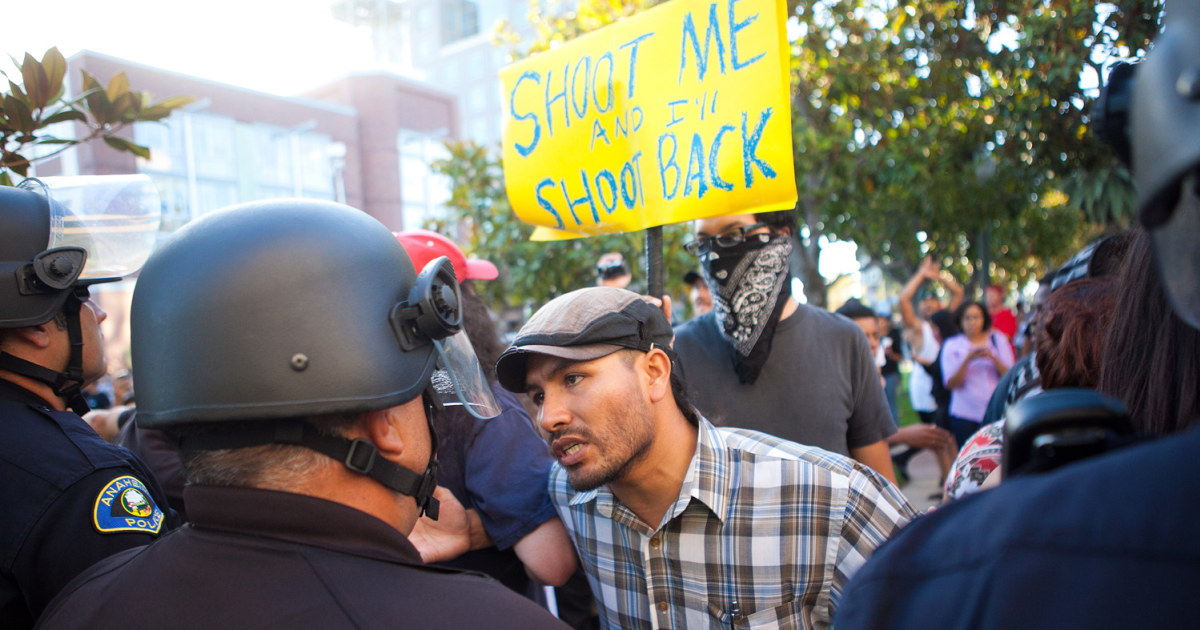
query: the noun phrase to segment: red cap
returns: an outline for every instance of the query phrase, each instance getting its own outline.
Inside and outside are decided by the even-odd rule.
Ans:
[[[418,273],[433,259],[444,256],[449,258],[460,283],[466,280],[490,280],[498,277],[498,268],[492,263],[485,260],[472,258],[468,259],[459,247],[443,235],[431,231],[418,229],[398,232],[395,235],[406,251]]]

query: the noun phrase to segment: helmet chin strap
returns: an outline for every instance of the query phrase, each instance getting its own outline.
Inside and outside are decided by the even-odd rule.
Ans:
[[[80,315],[82,303],[74,294],[66,299],[63,309],[67,325],[68,340],[70,350],[66,372],[58,372],[27,360],[0,351],[0,368],[36,380],[49,386],[55,394],[63,400],[67,407],[81,416],[91,410],[81,390],[84,383],[82,364],[83,341],[81,332]]]
[[[426,405],[425,415],[431,437],[431,454],[425,470],[419,474],[378,455],[377,447],[369,441],[358,438],[352,439],[320,433],[314,426],[306,422],[266,422],[245,424],[239,427],[185,436],[180,439],[180,446],[185,450],[211,450],[244,448],[269,444],[282,444],[303,446],[342,462],[348,469],[371,478],[392,490],[414,498],[421,514],[437,521],[440,503],[432,496],[437,486],[436,479],[438,438],[431,417],[433,403],[427,392],[424,396]]]

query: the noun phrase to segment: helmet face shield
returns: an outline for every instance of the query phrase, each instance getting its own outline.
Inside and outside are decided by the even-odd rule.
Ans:
[[[1200,181],[1194,173],[1185,179],[1178,202],[1166,223],[1151,231],[1155,247],[1155,255],[1166,291],[1177,315],[1192,328],[1200,329],[1200,250],[1196,246],[1196,235],[1200,233],[1200,193],[1196,188]]]
[[[115,176],[85,176],[51,177],[24,180],[19,187],[47,196],[50,203],[50,237],[46,248],[78,247],[87,251],[87,261],[78,281],[85,283],[124,277],[139,270],[154,248],[161,218],[161,200],[152,182],[147,175],[119,175]]]
[[[445,338],[434,340],[438,356],[438,369],[433,376],[433,383],[441,404],[447,407],[460,405],[473,416],[480,419],[490,419],[500,414],[500,407],[480,365],[472,345],[464,330]]]

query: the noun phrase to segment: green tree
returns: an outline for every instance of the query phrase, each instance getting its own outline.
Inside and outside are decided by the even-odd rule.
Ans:
[[[149,94],[132,90],[124,73],[116,74],[104,87],[95,77],[82,70],[83,93],[70,100],[64,99],[67,62],[56,48],[50,48],[39,61],[27,52],[22,61],[12,60],[21,73],[20,82],[0,71],[9,82],[8,91],[0,94],[0,185],[13,185],[12,174],[24,177],[34,162],[45,160],[74,145],[101,139],[111,147],[143,157],[149,157],[149,150],[122,137],[122,130],[136,122],[163,120],[171,111],[192,102],[192,97],[177,97],[153,103]],[[61,122],[75,122],[84,126],[86,133],[79,138],[62,138],[50,135],[46,128]],[[36,158],[29,157],[30,149],[50,146],[57,148]]]
[[[988,279],[1018,287],[1102,232],[1128,226],[1133,196],[1130,177],[1088,129],[1098,82],[1111,58],[1140,57],[1159,28],[1163,0],[1125,0],[1099,3],[1081,0],[788,0],[788,35],[791,46],[792,108],[802,278],[809,303],[825,305],[825,283],[818,271],[822,244],[832,240],[850,240],[895,278],[907,278],[923,256],[931,253],[963,280],[981,281],[981,259],[989,260]],[[511,28],[501,32],[519,58],[659,4],[656,0],[581,0],[575,9],[563,9],[558,2],[541,2],[531,14],[537,36],[533,42],[521,41]]]
[[[1081,0],[1014,0],[966,3],[937,0],[856,0],[789,2],[792,18],[793,120],[801,218],[810,235],[805,260],[815,265],[817,237],[851,239],[897,277],[903,277],[931,250],[960,276],[979,275],[980,249],[990,244],[991,277],[1012,284],[1025,281],[1050,262],[1058,262],[1101,230],[1123,227],[1129,215],[1130,178],[1088,130],[1090,108],[1098,91],[1085,88],[1080,76],[1102,77],[1104,61],[1115,56],[1140,55],[1157,29],[1162,2],[1140,1],[1099,4]]]
[[[452,225],[430,225],[431,230],[456,230],[466,252],[495,262],[500,272],[499,281],[478,283],[476,289],[492,306],[522,306],[532,302],[535,307],[568,291],[596,284],[596,260],[607,251],[621,252],[632,269],[635,285],[645,288],[644,236],[642,232],[599,236],[559,241],[535,242],[529,240],[535,228],[520,221],[508,203],[500,159],[492,150],[470,142],[448,142],[450,156],[433,164],[433,170],[450,178],[452,195],[447,205],[452,209]],[[690,232],[686,226],[678,225],[664,228],[665,289],[671,294],[681,296],[687,294],[682,279],[683,273],[697,265],[696,260],[682,249],[681,244]]]

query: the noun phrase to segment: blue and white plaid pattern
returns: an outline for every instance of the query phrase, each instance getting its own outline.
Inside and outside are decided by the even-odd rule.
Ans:
[[[604,486],[584,493],[571,490],[563,468],[555,463],[550,479],[551,498],[573,538],[597,600],[604,627],[623,630],[638,628],[828,628],[844,585],[872,551],[915,515],[902,493],[867,467],[839,455],[749,430],[716,427],[701,418],[697,448],[677,501],[658,528],[646,526]]]

